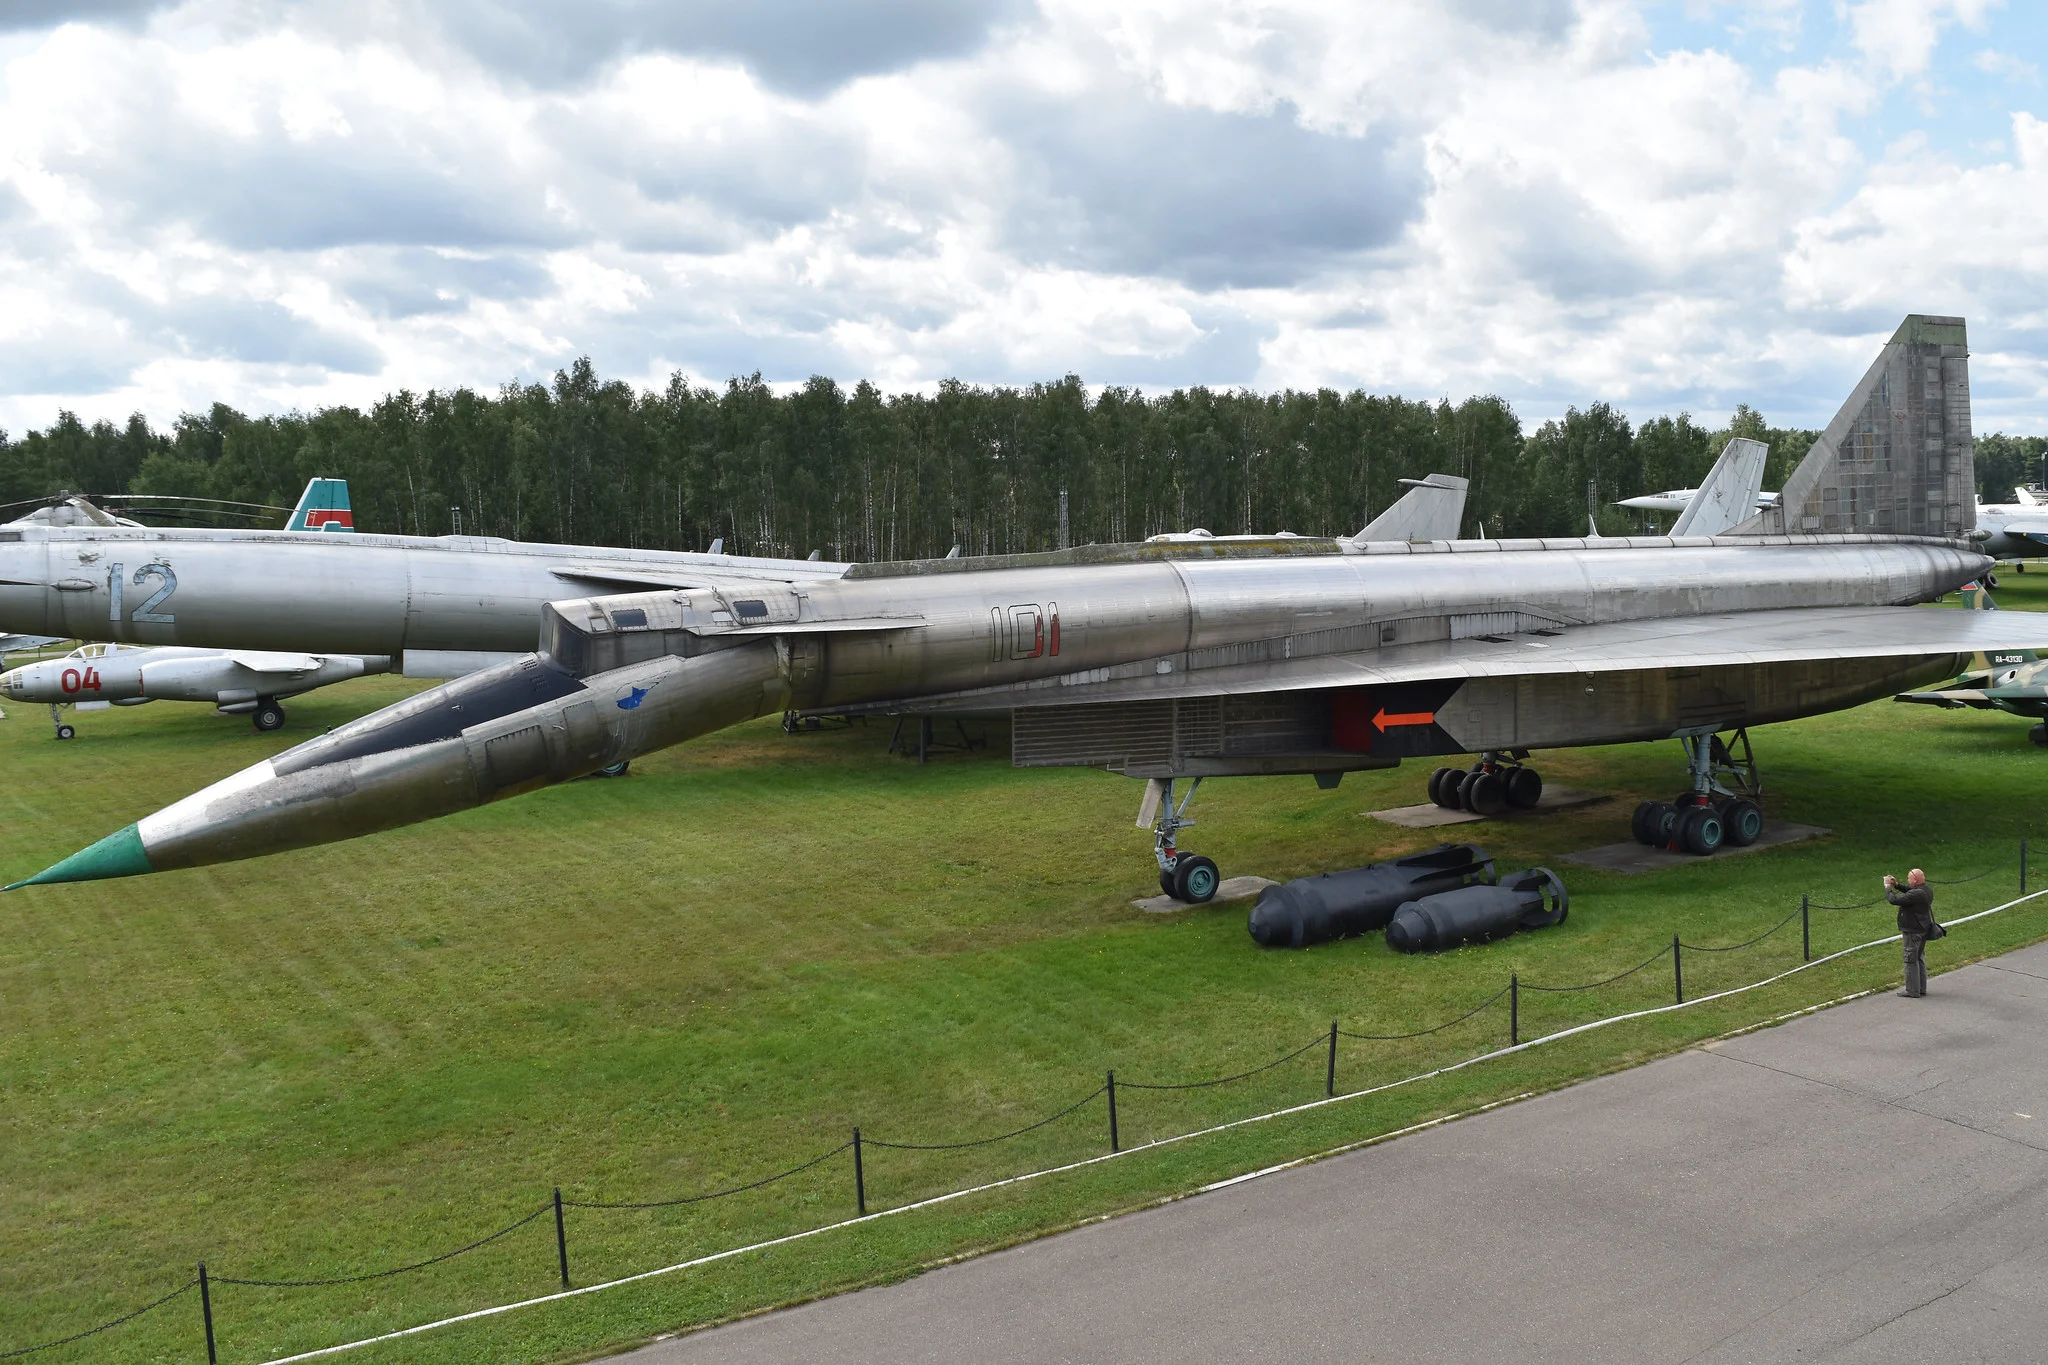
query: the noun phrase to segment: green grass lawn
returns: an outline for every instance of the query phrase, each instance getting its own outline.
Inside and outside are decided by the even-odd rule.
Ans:
[[[1561,984],[1611,975],[1670,942],[1733,943],[1780,921],[1808,890],[1827,903],[1868,900],[1885,870],[1958,877],[2010,857],[2031,832],[2045,762],[2020,718],[1883,704],[1754,733],[1774,816],[1832,827],[1828,840],[1628,878],[1554,862],[1560,853],[1624,838],[1632,803],[1681,786],[1675,743],[1542,755],[1548,780],[1612,792],[1609,803],[1537,820],[1463,828],[1511,867],[1553,862],[1573,891],[1563,927],[1432,958],[1400,958],[1375,937],[1297,953],[1257,950],[1239,905],[1154,917],[1128,903],[1156,889],[1136,783],[1088,770],[1012,770],[997,729],[990,753],[917,765],[884,756],[886,725],[793,737],[760,723],[636,762],[627,780],[581,782],[352,844],[153,878],[28,889],[0,900],[0,1351],[86,1327],[176,1287],[203,1257],[217,1276],[272,1278],[354,1275],[437,1254],[536,1209],[557,1184],[571,1200],[661,1200],[753,1180],[842,1143],[856,1123],[870,1139],[929,1143],[992,1135],[1059,1109],[1103,1082],[1196,1080],[1258,1065],[1328,1030],[1394,1033],[1459,1014],[1509,979]],[[1898,980],[1896,952],[1884,948],[1723,1004],[1617,1027],[1375,1097],[1164,1149],[676,1275],[359,1352],[355,1360],[557,1360],[865,1282],[1182,1192],[1228,1174],[1629,1064],[1782,1012]],[[279,736],[172,703],[85,715],[73,743],[56,744],[40,709],[12,705],[0,727],[0,877],[20,878],[181,795],[405,692],[409,683],[371,678],[296,700]],[[308,1291],[221,1287],[214,1302],[223,1361],[255,1361],[549,1290],[556,1281],[551,1217],[418,1275]],[[1316,788],[1307,778],[1230,780],[1205,786],[1188,845],[1236,871],[1284,877],[1357,864],[1435,843],[1361,813],[1420,800],[1426,765]],[[854,1195],[844,1155],[768,1189],[691,1207],[568,1215],[573,1274],[582,1284],[849,1216]],[[1014,1142],[954,1153],[867,1152],[868,1200],[878,1208],[1106,1149],[1101,1102]],[[1323,1056],[1317,1052],[1232,1087],[1119,1095],[1126,1145],[1321,1094]],[[1338,1083],[1359,1088],[1504,1043],[1505,1004],[1427,1040],[1343,1046]],[[201,1359],[198,1302],[189,1296],[134,1324],[38,1359]],[[1668,962],[1601,992],[1522,998],[1524,1036],[1671,998]],[[1751,950],[1686,957],[1688,995],[1756,978],[1799,960],[1798,924]],[[1935,970],[2048,935],[2048,905],[1962,929],[1929,951]],[[1816,953],[1888,931],[1882,909],[1814,915]],[[1944,919],[2011,897],[2015,869],[1939,893]],[[2007,575],[2003,606],[2048,606],[2048,575]]]

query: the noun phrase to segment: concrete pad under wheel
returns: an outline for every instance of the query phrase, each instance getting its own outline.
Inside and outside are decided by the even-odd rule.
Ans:
[[[1636,874],[1670,867],[1694,864],[1711,859],[1735,855],[1831,835],[1831,829],[1766,819],[1758,839],[1744,848],[1725,843],[1714,853],[1705,856],[1644,846],[1633,841],[1602,846],[1563,856],[1564,861],[1625,874]]]
[[[1259,876],[1236,876],[1222,880],[1215,895],[1208,902],[1190,903],[1165,895],[1136,899],[1131,902],[1135,907],[1150,913],[1170,913],[1197,907],[1198,903],[1210,905],[1253,898],[1266,887],[1279,884],[1273,880]]]
[[[1407,828],[1422,829],[1494,819],[1524,817],[1595,804],[1610,799],[1608,793],[1565,787],[1545,787],[1534,810],[1510,808],[1493,817],[1460,810],[1452,810],[1432,803],[1367,812],[1372,818]]]

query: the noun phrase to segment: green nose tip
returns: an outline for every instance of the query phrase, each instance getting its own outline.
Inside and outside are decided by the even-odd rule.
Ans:
[[[131,824],[35,875],[0,889],[9,891],[29,885],[106,879],[145,874],[153,871],[136,824]]]

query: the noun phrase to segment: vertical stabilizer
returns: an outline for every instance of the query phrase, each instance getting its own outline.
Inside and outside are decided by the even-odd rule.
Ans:
[[[1743,436],[1731,439],[1671,530],[1672,535],[1710,536],[1723,534],[1755,516],[1769,449],[1764,443]]]
[[[346,480],[314,477],[309,482],[284,529],[296,531],[353,532],[352,512]]]
[[[1401,480],[1410,490],[1351,539],[1355,542],[1452,540],[1458,538],[1469,481],[1456,476],[1434,473],[1421,480]]]
[[[1862,532],[1959,538],[1975,527],[1974,471],[1965,321],[1961,318],[1909,314],[1786,484],[1776,505],[1737,527],[1735,534]]]

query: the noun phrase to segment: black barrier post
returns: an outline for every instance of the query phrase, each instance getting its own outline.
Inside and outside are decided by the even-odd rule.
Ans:
[[[555,1187],[553,1193],[554,1216],[557,1235],[559,1269],[561,1286],[565,1289],[570,1287],[569,1267],[566,1250],[566,1239],[562,1197],[559,1187]]]
[[[1511,974],[1510,995],[1510,1003],[1511,1045],[1519,1045],[1519,997],[1518,974]]]
[[[858,1214],[866,1216],[862,1146],[860,1129],[856,1126],[853,1130],[852,1145]]]
[[[200,1290],[207,1354],[208,1365],[216,1365],[217,1359],[216,1347],[210,1301],[210,1293],[207,1270],[204,1261],[198,1263],[198,1281]]]
[[[2026,893],[2027,881],[2027,840],[2023,837],[2020,843],[2019,870],[2019,889],[2022,894]]]
[[[1673,937],[1672,949],[1674,960],[1674,980],[1676,1003],[1684,1004],[1681,956],[1681,949],[1679,936],[1675,933]]]
[[[1803,961],[1811,962],[1810,923],[1810,894],[1802,895],[1801,913],[1802,929],[1802,953]]]
[[[1108,1114],[1111,1146],[1113,1153],[1120,1150],[1114,1072],[1112,1068],[1107,1072],[1106,1089],[1108,1101]]]
[[[1334,1097],[1335,1076],[1339,1030],[1337,1021],[1332,1022],[1329,1039],[1329,1048],[1326,1078],[1326,1097]]]

